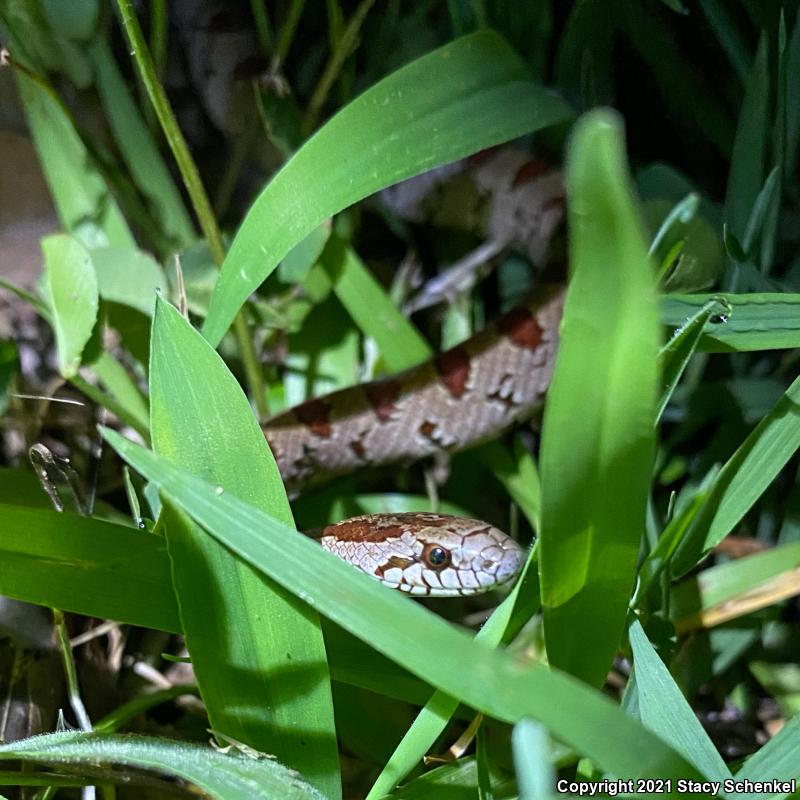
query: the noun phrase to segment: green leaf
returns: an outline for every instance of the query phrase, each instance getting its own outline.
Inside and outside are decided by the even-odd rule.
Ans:
[[[659,354],[659,365],[661,370],[663,389],[656,410],[656,422],[660,419],[684,371],[697,347],[705,325],[713,314],[720,314],[727,310],[726,306],[718,300],[710,300],[679,328],[675,330],[671,339],[662,348]]]
[[[720,781],[730,778],[731,774],[694,712],[649,641],[639,621],[635,620],[631,626],[629,633],[635,668],[639,716],[643,723],[665,741],[669,741],[708,779]]]
[[[179,631],[180,627],[172,589],[164,539],[138,530],[66,512],[58,513],[53,510],[0,504],[3,535],[0,539],[0,593],[26,601],[164,630]],[[29,493],[29,500],[36,500],[33,484],[26,482],[19,487]]]
[[[134,248],[115,248],[95,248],[90,255],[97,275],[97,280],[100,296],[105,300],[122,304],[138,310],[149,317],[153,315],[156,295],[158,291],[166,292],[169,287],[161,266],[149,254]]]
[[[705,326],[698,350],[710,352],[747,351],[796,348],[800,346],[800,294],[763,293],[745,294],[717,293],[692,295],[670,294],[660,300],[661,319],[663,323],[670,326],[679,327],[698,312],[710,301],[717,300],[731,310],[722,316],[712,316]]]
[[[555,771],[550,760],[549,738],[545,728],[532,720],[524,719],[515,725],[512,734],[512,749],[519,790],[519,800],[550,800],[555,784]]]
[[[13,341],[5,340],[0,340],[0,415],[4,414],[8,405],[8,394],[14,378],[19,370],[19,356],[17,346]]]
[[[202,695],[215,730],[277,757],[300,772],[332,798],[340,793],[340,784],[329,677],[323,640],[316,614],[283,588],[272,583],[210,537],[178,511],[168,507],[165,528],[174,585],[187,644]],[[294,525],[279,472],[245,395],[218,355],[173,307],[159,299],[153,325],[150,372],[151,380],[151,434],[156,452],[271,515],[285,525]],[[297,692],[297,671],[303,674],[303,692]]]
[[[713,566],[688,577],[672,589],[670,615],[680,630],[686,630],[689,626],[696,627],[702,623],[704,612],[730,603],[739,597],[754,593],[761,587],[768,589],[773,580],[782,575],[790,576],[793,570],[800,568],[800,541],[765,550],[761,552]]]
[[[333,117],[299,150],[257,198],[241,226],[226,257],[203,330],[205,337],[216,346],[247,297],[271,272],[288,251],[327,218],[380,189],[434,167],[569,118],[572,113],[566,103],[552,93],[526,80],[524,66],[504,41],[493,32],[485,31],[456,40],[408,65],[373,86]]]
[[[432,357],[432,353],[427,343],[410,321],[404,317],[353,250],[333,236],[323,255],[322,264],[332,283],[334,292],[363,333],[375,339],[383,361],[389,371],[394,372],[416,365]]]
[[[0,503],[35,504],[44,508],[24,508],[0,504],[3,535],[0,539],[0,593],[17,599],[105,619],[110,618],[134,625],[172,632],[181,632],[181,624],[172,585],[165,541],[161,536],[151,535],[134,529],[68,513],[55,513],[33,474],[0,469]],[[326,646],[334,679],[422,705],[430,694],[429,688],[329,622],[325,627]]]
[[[800,715],[796,715],[785,724],[778,733],[774,736],[757,752],[750,757],[735,776],[736,781],[756,781],[777,780],[784,781],[800,777],[800,719]],[[737,800],[774,800],[790,796],[786,793],[741,792],[736,795]]]
[[[186,247],[196,238],[191,220],[182,201],[180,193],[140,114],[120,73],[119,67],[112,54],[107,37],[99,36],[94,39],[87,51],[93,67],[95,84],[109,124],[126,165],[138,187],[146,197],[153,213],[153,217],[164,232],[177,246]]]
[[[568,158],[567,183],[570,213],[570,245],[572,272],[561,327],[561,344],[545,411],[540,459],[542,475],[542,513],[540,570],[548,662],[601,686],[623,631],[644,523],[654,438],[653,426],[657,379],[656,361],[658,333],[653,277],[625,166],[621,127],[618,118],[605,110],[587,114],[576,127]]]
[[[91,336],[96,322],[98,310],[98,284],[89,253],[77,239],[64,235],[52,235],[42,240],[45,270],[60,372],[65,379],[75,376],[80,366],[83,351]]]
[[[744,39],[735,22],[731,17],[729,11],[730,5],[722,0],[699,0],[700,7],[707,18],[730,62],[741,81],[745,81],[751,68],[750,57],[747,44]]]
[[[236,751],[222,752],[208,747],[149,736],[88,734],[80,732],[66,732],[33,737],[0,746],[0,760],[24,760],[56,765],[66,764],[90,767],[98,762],[154,771],[161,774],[184,779],[212,797],[222,800],[271,800],[278,797],[287,800],[325,800],[323,795],[298,777],[296,773],[271,758]],[[124,775],[118,776],[124,783]]]
[[[763,493],[800,446],[800,377],[798,377],[768,414],[759,423],[722,468],[706,501],[679,547],[671,566],[672,577],[679,577],[692,569],[705,554],[714,547],[731,531]]]
[[[142,475],[156,483],[169,498],[188,511],[219,541],[298,596],[328,618],[435,687],[500,720],[513,723],[527,716],[541,721],[556,736],[588,756],[604,769],[633,777],[694,776],[695,769],[597,692],[564,674],[537,664],[521,665],[516,659],[476,642],[429,611],[381,585],[266,514],[184,471],[107,429],[104,438]]]
[[[114,246],[135,247],[135,242],[126,221],[103,179],[92,165],[88,152],[65,109],[53,92],[26,76],[15,72],[19,92],[40,162],[62,224],[67,231],[74,234],[89,247],[102,246]]]
[[[741,105],[731,161],[725,202],[726,222],[738,240],[742,241],[759,189],[763,186],[767,143],[769,88],[767,36],[762,34]]]

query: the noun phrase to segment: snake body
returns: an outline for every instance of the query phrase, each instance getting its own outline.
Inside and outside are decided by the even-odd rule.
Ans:
[[[563,305],[563,288],[549,287],[542,289],[527,308],[515,308],[498,321],[465,342],[416,367],[387,378],[345,389],[308,401],[268,420],[263,428],[289,493],[296,494],[309,486],[361,468],[405,464],[440,453],[463,449],[494,437],[531,414],[541,404],[550,381],[558,342],[557,328]]]
[[[363,467],[402,464],[441,453],[464,449],[492,438],[534,413],[543,401],[554,367],[564,295],[562,287],[544,287],[527,308],[515,308],[499,321],[462,344],[417,367],[382,380],[341,390],[301,404],[267,421],[263,428],[288,490],[295,493],[311,485]],[[514,577],[523,563],[522,551],[511,538],[484,522],[442,515],[412,513],[370,515],[327,526],[319,536],[322,546],[388,586],[415,595],[442,597],[470,595],[492,589]]]
[[[398,374],[315,398],[269,419],[262,427],[289,493],[295,496],[312,485],[363,468],[403,464],[472,446],[495,437],[532,414],[542,403],[553,372],[564,297],[564,286],[543,286],[524,307],[517,307],[472,338],[425,363]],[[414,595],[457,596],[486,591],[513,578],[523,563],[522,550],[508,536],[484,522],[442,515],[413,513],[365,516],[327,526],[318,536],[323,547],[391,587]],[[534,262],[541,260],[563,213],[563,186],[559,175],[524,157],[503,150],[488,155],[472,172],[488,234],[527,251]],[[416,198],[421,187],[403,183],[389,198],[397,212],[410,203],[403,186]],[[468,166],[446,167],[444,178]]]

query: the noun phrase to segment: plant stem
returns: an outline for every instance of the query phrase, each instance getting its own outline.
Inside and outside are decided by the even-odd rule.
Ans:
[[[281,31],[275,53],[276,67],[284,61],[292,43],[297,26],[305,4],[305,0],[292,0],[292,2],[285,22],[281,27]]]
[[[153,62],[130,0],[117,0],[117,4],[136,64],[178,167],[214,260],[218,266],[222,264],[225,254],[221,233],[197,168],[162,85],[157,76]],[[267,415],[265,394],[260,366],[244,315],[241,309],[234,322],[234,331],[237,338],[248,384],[254,399],[259,416],[263,418]]]
[[[344,29],[326,65],[322,75],[310,99],[304,120],[303,129],[306,136],[313,131],[317,123],[319,115],[331,88],[338,76],[346,60],[356,46],[360,29],[368,12],[374,3],[374,0],[362,0]]]

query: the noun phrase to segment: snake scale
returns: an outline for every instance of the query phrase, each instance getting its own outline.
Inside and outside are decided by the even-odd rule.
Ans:
[[[542,286],[524,307],[515,308],[472,338],[420,365],[392,376],[315,398],[269,419],[262,427],[289,493],[295,495],[312,485],[363,468],[401,464],[470,447],[494,437],[533,414],[542,403],[553,372],[564,297],[564,286]],[[461,596],[487,591],[514,578],[524,562],[522,549],[508,536],[485,522],[430,513],[368,515],[327,526],[316,534],[323,547],[389,586],[414,595]],[[559,175],[516,151],[503,149],[396,186],[388,197],[394,211],[411,218],[423,198],[438,190],[437,209],[448,205],[444,194],[452,176],[470,176],[475,190],[469,213],[458,216],[483,217],[485,231],[501,245],[526,250],[533,263],[541,263],[552,235],[563,215],[563,189]],[[463,179],[456,190],[463,199],[466,190]]]

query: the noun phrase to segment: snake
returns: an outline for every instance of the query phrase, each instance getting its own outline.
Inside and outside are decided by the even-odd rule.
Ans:
[[[494,438],[535,413],[543,403],[555,363],[565,290],[563,285],[541,285],[523,305],[514,308],[468,340],[404,372],[314,398],[269,418],[262,427],[290,497],[316,485],[359,469],[401,465],[462,450]],[[386,585],[410,595],[434,597],[468,596],[488,591],[513,581],[524,563],[524,551],[511,537],[483,521],[432,513],[365,515],[333,524],[313,533],[324,548]],[[411,219],[424,198],[436,192],[438,212],[448,206],[447,192],[454,175],[459,178],[457,197],[467,197],[465,178],[474,182],[469,213],[454,214],[455,221],[483,219],[482,228],[499,245],[525,250],[533,263],[541,262],[563,214],[563,184],[559,174],[520,152],[503,148],[393,187],[386,200],[394,212]]]
[[[402,464],[474,446],[495,437],[532,414],[542,405],[552,374],[558,343],[558,325],[563,307],[564,291],[560,286],[540,289],[530,307],[517,307],[472,338],[418,366],[386,378],[334,392],[298,405],[268,420],[263,429],[286,486],[292,493],[361,468]],[[485,592],[512,581],[524,563],[524,552],[511,537],[482,521],[439,514],[412,512],[361,516],[326,526],[317,536],[322,547],[390,587],[414,595],[437,597],[466,596]]]

